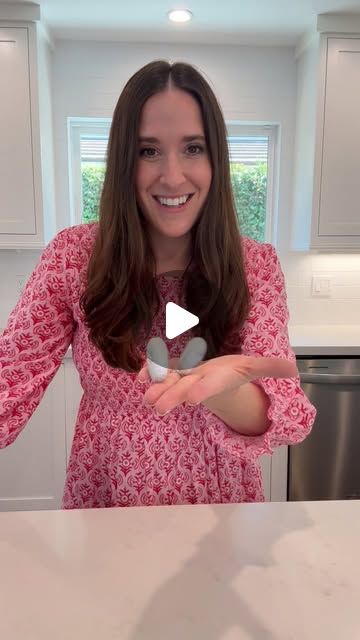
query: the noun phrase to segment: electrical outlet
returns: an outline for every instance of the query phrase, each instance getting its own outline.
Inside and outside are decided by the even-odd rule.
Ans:
[[[312,288],[311,293],[312,297],[323,297],[321,298],[331,297],[332,291],[332,278],[329,276],[313,275],[312,280]]]
[[[20,295],[21,295],[22,292],[26,281],[26,277],[23,275],[16,275],[16,286],[17,294]]]

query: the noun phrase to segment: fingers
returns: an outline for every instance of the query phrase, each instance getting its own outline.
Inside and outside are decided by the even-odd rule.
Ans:
[[[142,383],[145,383],[150,382],[150,378],[147,366],[147,364],[145,364],[141,369],[137,376],[136,380]]]
[[[241,383],[241,378],[237,372],[231,369],[227,369],[224,367],[219,371],[212,371],[206,374],[199,380],[191,385],[187,394],[187,401],[191,404],[197,404],[223,392],[225,390],[230,392],[234,389],[238,388]],[[243,383],[247,382],[244,378]]]
[[[192,374],[182,377],[175,373],[170,374],[165,382],[158,385],[153,385],[146,393],[144,397],[154,408],[161,415],[167,413],[183,402],[193,405],[196,405],[205,400],[226,390],[230,391],[239,387],[239,376],[237,372],[224,368],[221,372],[217,371],[213,371],[201,377],[198,375]]]
[[[176,371],[171,371],[163,381],[154,383],[149,375],[148,364],[144,365],[138,375],[138,381],[143,382],[153,382],[144,395],[144,401],[153,407],[160,415],[164,415],[184,402],[196,405],[225,391],[230,392],[240,385],[262,377],[279,378],[297,377],[298,373],[296,362],[277,357],[255,357],[240,355],[232,355],[219,358],[199,365],[191,371],[188,375],[182,376]]]
[[[173,385],[179,381],[180,377],[176,372],[172,372],[167,375],[164,381],[157,383],[153,383],[144,395],[144,401],[151,405],[155,405],[160,397],[170,389]]]
[[[188,400],[188,395],[189,391],[197,381],[196,377],[191,375],[181,378],[176,374],[170,374],[172,378],[167,388],[160,396],[155,399],[154,403],[154,408],[160,415],[164,415],[179,405]],[[175,375],[178,377],[174,382]]]

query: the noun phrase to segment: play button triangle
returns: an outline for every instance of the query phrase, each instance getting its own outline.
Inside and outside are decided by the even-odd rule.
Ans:
[[[199,318],[185,309],[172,302],[166,303],[166,336],[168,339],[172,339],[195,326],[199,323]]]

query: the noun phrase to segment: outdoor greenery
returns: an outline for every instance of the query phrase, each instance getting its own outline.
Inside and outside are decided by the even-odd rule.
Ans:
[[[253,166],[247,166],[243,164],[236,164],[234,163],[230,165],[231,178],[238,219],[241,234],[262,242],[266,241],[265,240],[266,204],[267,182],[267,163],[259,163]]]
[[[231,177],[240,230],[242,234],[263,242],[265,237],[266,198],[267,184],[267,163],[261,163],[251,166],[236,163],[232,163],[230,167]],[[91,222],[97,219],[98,213],[98,205],[106,167],[102,164],[82,163],[83,205],[83,222]]]
[[[98,208],[105,171],[105,164],[82,163],[82,187],[83,209],[83,213],[82,220],[87,223],[97,220],[98,216]]]

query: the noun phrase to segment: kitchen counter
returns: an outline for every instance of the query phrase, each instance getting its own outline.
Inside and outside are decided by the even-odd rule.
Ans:
[[[360,501],[314,502],[190,506],[0,513],[0,600],[1,604],[0,637],[9,640],[170,640],[337,640],[358,640],[360,636],[359,604],[360,600]]]
[[[358,325],[293,325],[289,324],[289,338],[296,355],[315,356],[360,356],[360,323]]]
[[[360,356],[360,325],[293,325],[289,324],[289,335],[290,343],[296,355],[301,356],[349,356]],[[65,357],[72,357],[71,347]]]

